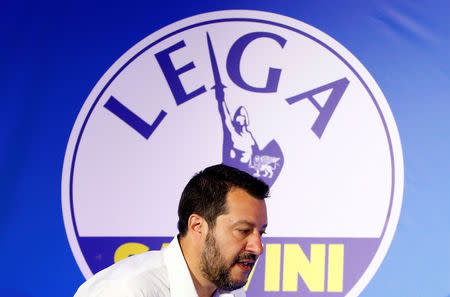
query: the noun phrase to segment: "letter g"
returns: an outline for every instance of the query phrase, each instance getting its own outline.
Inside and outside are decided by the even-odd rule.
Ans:
[[[240,62],[244,51],[249,44],[256,39],[265,37],[270,38],[278,42],[279,45],[283,48],[286,42],[286,39],[273,33],[265,32],[252,32],[241,37],[234,43],[229,52],[226,65],[229,76],[236,85],[246,90],[254,92],[267,93],[276,92],[278,85],[281,72],[281,69],[274,68],[270,67],[269,70],[266,85],[265,87],[259,87],[251,86],[243,80],[240,70]]]

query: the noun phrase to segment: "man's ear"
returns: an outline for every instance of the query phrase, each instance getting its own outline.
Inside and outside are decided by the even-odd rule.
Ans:
[[[199,215],[194,213],[195,214],[191,214],[188,220],[188,229],[191,234],[196,238],[200,239],[206,237],[206,235],[208,231],[208,225],[206,221],[203,217]]]

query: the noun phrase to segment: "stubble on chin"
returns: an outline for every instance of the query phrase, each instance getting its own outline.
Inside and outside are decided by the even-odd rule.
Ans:
[[[204,277],[216,285],[219,290],[230,291],[238,289],[242,287],[246,284],[247,280],[243,281],[237,281],[232,279],[231,274],[231,267],[237,262],[236,258],[229,266],[227,263],[216,244],[215,238],[208,232],[205,243],[205,247],[201,255],[200,266],[203,276]]]

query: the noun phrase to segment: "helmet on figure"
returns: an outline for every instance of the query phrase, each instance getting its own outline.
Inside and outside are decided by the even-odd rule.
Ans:
[[[247,127],[249,124],[249,118],[248,113],[244,106],[240,106],[236,111],[234,115],[233,121],[233,125],[237,131],[242,130],[243,127]]]

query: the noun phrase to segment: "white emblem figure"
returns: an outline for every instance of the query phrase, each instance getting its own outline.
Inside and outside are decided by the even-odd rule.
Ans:
[[[261,150],[251,132],[248,128],[249,124],[249,114],[244,106],[240,106],[236,111],[233,118],[232,117],[225,100],[224,88],[227,88],[221,81],[218,69],[217,64],[209,34],[207,34],[207,38],[215,85],[211,88],[215,90],[215,96],[218,103],[219,114],[221,118],[223,131],[224,135],[223,140],[223,163],[247,172],[254,170],[253,176],[261,176],[261,172],[265,178],[272,179],[274,171],[280,164],[276,162],[281,161],[282,153],[277,143],[273,140],[265,149]],[[275,157],[270,153],[276,153],[279,157]]]

